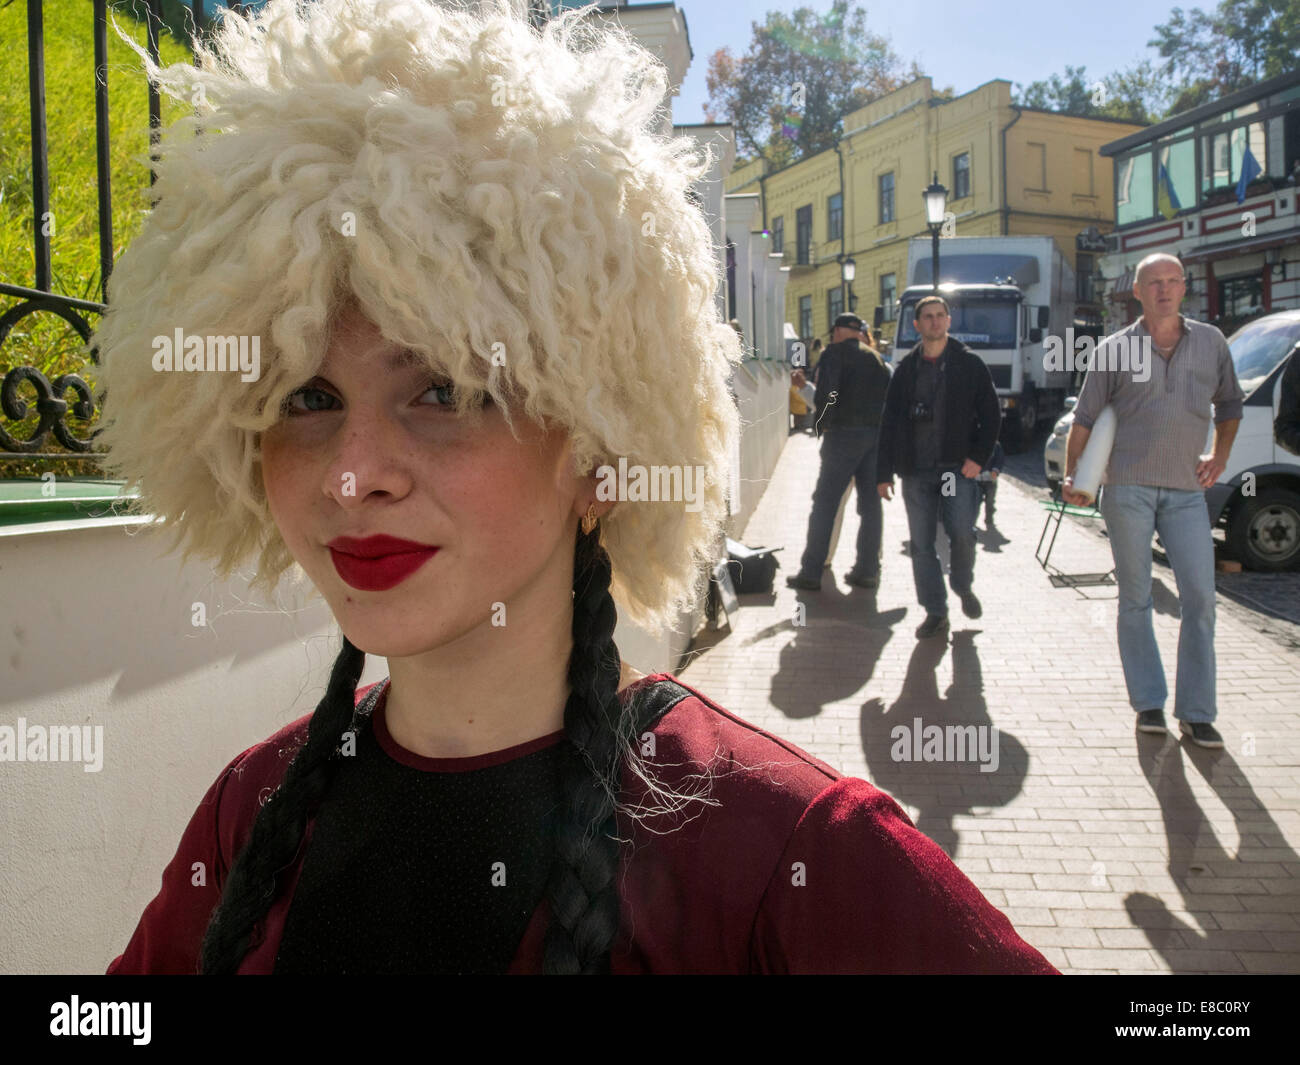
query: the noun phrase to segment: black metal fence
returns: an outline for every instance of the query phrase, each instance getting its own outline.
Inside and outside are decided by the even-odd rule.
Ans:
[[[0,367],[10,365],[0,385],[0,460],[83,457],[91,460],[94,433],[80,437],[67,422],[69,412],[89,424],[95,414],[91,387],[78,373],[65,373],[51,381],[34,365],[12,365],[17,359],[5,347],[16,324],[35,314],[52,314],[64,320],[85,343],[93,332],[88,316],[104,313],[105,305],[52,291],[49,177],[49,148],[46,111],[45,28],[43,0],[27,0],[27,19],[32,191],[32,222],[34,280],[31,287],[0,280],[0,296],[17,298],[0,313]],[[101,299],[113,266],[112,196],[109,147],[108,43],[107,0],[92,0],[88,14],[93,18],[94,68],[86,73],[94,79],[98,232]],[[147,52],[158,62],[158,31],[163,22],[164,0],[137,0],[137,10],[142,10],[147,30]],[[142,90],[148,93],[151,150],[159,140],[160,100],[156,87],[142,78]],[[26,421],[33,412],[33,404],[23,396],[23,384],[35,389],[34,413],[40,418],[31,434],[22,439],[9,431],[12,424]],[[192,0],[188,9],[190,24],[200,34],[208,28],[202,0]],[[46,451],[52,436],[68,453]],[[70,392],[76,397],[70,407],[67,397]],[[173,18],[180,5],[171,4]],[[242,6],[232,2],[232,11]]]

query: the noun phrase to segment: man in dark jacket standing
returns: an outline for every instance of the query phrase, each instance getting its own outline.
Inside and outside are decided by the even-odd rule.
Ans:
[[[844,314],[836,318],[831,341],[819,361],[815,401],[816,431],[822,434],[820,473],[814,493],[806,547],[798,574],[787,578],[787,586],[818,591],[837,511],[850,481],[856,481],[860,524],[855,565],[845,579],[852,586],[875,589],[879,580],[882,511],[875,485],[877,436],[890,372],[875,352],[860,341],[863,323],[856,315]]]
[[[972,589],[975,554],[975,521],[981,494],[976,479],[990,459],[999,435],[1001,420],[998,397],[987,366],[973,351],[947,335],[951,319],[945,299],[929,295],[916,304],[914,321],[922,340],[898,364],[889,385],[881,429],[876,480],[880,497],[891,500],[895,472],[900,475],[909,528],[913,574],[919,601],[927,616],[915,632],[919,639],[935,635],[948,627],[946,590],[935,544],[940,514],[950,543],[950,583],[968,617],[978,618],[983,610]]]

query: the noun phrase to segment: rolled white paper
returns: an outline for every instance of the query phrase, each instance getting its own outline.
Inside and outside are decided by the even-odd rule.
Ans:
[[[1108,405],[1101,411],[1092,427],[1088,440],[1078,462],[1073,479],[1073,486],[1076,491],[1087,495],[1089,503],[1094,502],[1106,470],[1114,442],[1117,422],[1113,407]]]

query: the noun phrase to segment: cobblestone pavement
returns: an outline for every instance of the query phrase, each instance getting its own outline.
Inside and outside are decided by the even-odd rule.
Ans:
[[[912,633],[924,615],[915,600],[901,499],[885,503],[883,581],[877,593],[849,588],[841,579],[852,564],[858,517],[850,500],[834,561],[820,592],[796,592],[784,586],[802,552],[818,458],[816,440],[800,434],[791,438],[742,540],[751,545],[782,546],[774,593],[745,597],[728,630],[703,633],[679,676],[731,711],[890,793],[1036,947],[1064,972],[1300,972],[1300,731],[1300,642],[1260,628],[1258,616],[1220,605],[1216,640],[1220,729],[1228,747],[1215,753],[1169,737],[1137,736],[1116,647],[1114,587],[1055,588],[1033,557],[1044,517],[1033,490],[1008,477],[1000,482],[995,531],[980,526],[974,588],[985,606],[981,620],[964,619],[954,597],[950,638],[918,641]],[[927,724],[993,725],[999,737],[999,769],[982,774],[976,762],[893,762],[894,727]],[[1066,520],[1051,561],[1069,572],[1106,572],[1112,564],[1107,543],[1094,529]],[[1178,624],[1176,595],[1169,570],[1156,567],[1155,626],[1172,694]]]

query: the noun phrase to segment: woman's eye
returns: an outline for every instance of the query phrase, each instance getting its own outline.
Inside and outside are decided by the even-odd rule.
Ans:
[[[439,383],[431,382],[429,388],[421,396],[435,395],[436,405],[453,406],[456,402],[455,387],[452,383]]]
[[[288,395],[284,401],[283,410],[289,415],[332,409],[321,404],[328,401],[335,401],[335,397],[319,388],[307,386],[296,390]],[[301,398],[306,406],[298,406],[294,401]]]

